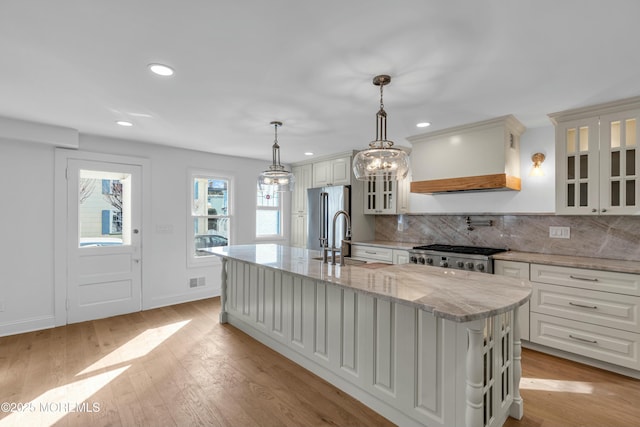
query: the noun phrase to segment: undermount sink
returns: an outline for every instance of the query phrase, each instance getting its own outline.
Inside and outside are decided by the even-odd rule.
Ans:
[[[349,257],[345,257],[345,265],[360,265],[368,263],[365,261],[353,259]],[[340,256],[336,256],[336,264],[340,264]],[[319,257],[314,257],[310,259],[317,260],[321,260],[323,259],[320,255]],[[327,258],[329,263],[331,263],[331,257],[330,254]]]

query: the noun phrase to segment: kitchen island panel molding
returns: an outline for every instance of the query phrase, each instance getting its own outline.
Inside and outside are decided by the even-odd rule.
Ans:
[[[229,323],[345,391],[396,423],[409,426],[429,425],[434,426],[464,425],[473,426],[500,426],[510,413],[522,416],[522,407],[514,380],[518,379],[519,339],[512,331],[514,310],[468,322],[458,322],[437,316],[415,306],[345,288],[329,282],[241,260],[223,257],[223,296],[221,321]],[[343,267],[341,274],[348,275],[350,270]]]

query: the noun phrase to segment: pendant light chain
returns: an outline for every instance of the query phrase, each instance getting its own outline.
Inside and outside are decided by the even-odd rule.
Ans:
[[[280,161],[279,146],[277,138],[277,129],[279,124],[276,122],[274,122],[275,134],[275,138],[273,148],[273,163],[274,167],[276,165],[280,166]]]

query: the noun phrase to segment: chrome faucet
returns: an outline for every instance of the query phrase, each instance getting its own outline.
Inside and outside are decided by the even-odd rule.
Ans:
[[[345,249],[347,244],[351,244],[351,220],[349,215],[347,211],[343,210],[338,210],[335,214],[333,218],[332,237],[332,245],[331,249],[332,259],[332,265],[336,265],[336,252],[340,252],[340,265],[343,266],[345,265]],[[342,238],[340,250],[335,246],[336,238],[335,234],[336,226],[336,221],[340,215],[344,215],[346,220],[347,226],[345,234]]]

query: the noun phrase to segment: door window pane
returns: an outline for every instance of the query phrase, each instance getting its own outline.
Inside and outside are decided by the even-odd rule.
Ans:
[[[634,149],[632,150],[627,150],[626,153],[626,166],[625,175],[628,176],[632,176],[636,174],[636,150]]]
[[[588,206],[588,184],[586,183],[580,183],[580,193],[579,197],[580,199],[580,206]]]
[[[611,122],[610,129],[611,134],[610,147],[612,148],[616,148],[620,147],[620,140],[621,142],[620,133],[620,121],[614,121],[616,122]]]
[[[580,151],[588,151],[589,149],[589,128],[585,126],[586,127],[580,127],[579,132],[579,139]]]
[[[634,119],[629,119],[627,120],[626,121],[626,146],[629,147],[636,146],[636,120]]]
[[[575,207],[575,184],[571,183],[567,185],[567,206],[570,207]]]
[[[575,179],[575,156],[569,156],[567,160],[567,178],[570,179]]]
[[[576,149],[576,128],[572,128],[567,130],[566,140],[567,142],[567,153],[575,153]]]
[[[580,178],[582,179],[586,179],[589,177],[588,162],[588,155],[580,155]]]
[[[611,153],[611,174],[609,174],[613,177],[617,177],[620,176],[620,153],[619,151],[615,151]]]
[[[618,181],[612,181],[610,190],[611,194],[611,198],[610,202],[611,206],[620,206],[620,182]]]
[[[130,223],[131,207],[131,174],[125,173],[84,170],[80,170],[79,183],[79,247],[89,247],[123,245],[129,245],[131,241],[131,227]]]
[[[635,206],[636,204],[636,181],[634,180],[629,180],[627,181],[626,182],[626,206]]]

